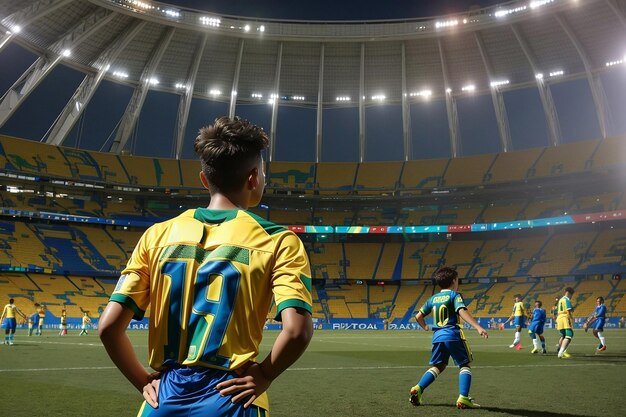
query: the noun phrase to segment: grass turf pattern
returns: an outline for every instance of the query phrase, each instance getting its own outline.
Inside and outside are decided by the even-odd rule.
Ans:
[[[546,332],[548,355],[531,354],[532,344],[527,335],[522,341],[524,348],[520,351],[507,348],[513,337],[513,331],[491,331],[489,340],[480,339],[474,330],[466,331],[474,356],[471,396],[483,407],[479,410],[457,410],[455,404],[458,394],[458,369],[452,365],[424,392],[423,405],[416,408],[409,403],[409,391],[428,367],[431,333],[420,331],[317,331],[306,354],[272,385],[269,392],[272,417],[371,416],[457,416],[461,413],[470,413],[474,416],[536,416],[559,417],[582,416],[624,416],[622,397],[626,372],[626,330],[605,330],[608,350],[596,355],[597,340],[590,333],[576,332],[569,352],[574,356],[569,360],[557,359],[555,351],[557,331],[549,328]],[[43,416],[88,417],[135,416],[143,399],[111,363],[96,335],[59,337],[51,331],[42,337],[27,337],[25,331],[18,331],[14,346],[0,345],[0,375],[3,403],[1,415],[16,417],[39,415]],[[130,336],[142,361],[147,358],[147,331],[130,331]],[[261,358],[269,351],[277,332],[266,332],[261,349]]]

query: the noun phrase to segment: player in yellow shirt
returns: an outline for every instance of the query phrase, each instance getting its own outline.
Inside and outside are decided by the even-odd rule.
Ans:
[[[513,342],[508,348],[515,348],[519,351],[522,347],[521,342],[521,329],[526,327],[526,317],[525,310],[523,305],[521,296],[517,295],[514,299],[514,304],[511,316],[504,322],[504,325],[512,321],[516,328]]]
[[[87,330],[91,323],[91,319],[88,314],[88,312],[84,312],[84,317],[83,315],[82,322],[81,331],[79,334],[79,336],[85,335],[89,335],[88,334]]]
[[[44,303],[43,305],[39,305],[37,308],[38,319],[37,326],[37,330],[36,334],[39,336],[42,336],[43,329],[45,316],[46,316],[46,307]]]
[[[19,309],[15,304],[13,298],[10,298],[9,303],[5,305],[1,316],[0,317],[0,322],[5,329],[5,339],[4,343],[8,345],[14,345],[14,336],[16,329],[17,324],[16,319],[16,315],[20,315],[23,319],[27,319],[26,315],[22,313]]]
[[[559,343],[558,357],[566,359],[572,356],[567,352],[567,349],[573,337],[573,317],[572,315],[573,307],[571,302],[571,298],[574,293],[574,289],[570,287],[566,287],[564,296],[559,301],[557,305],[558,309],[557,318],[557,328],[561,335]]]
[[[67,334],[67,314],[65,306],[63,306],[60,319],[60,329],[59,336],[66,336]]]
[[[259,202],[263,194],[265,177],[261,153],[268,145],[268,139],[263,130],[239,118],[222,117],[201,131],[194,145],[201,162],[200,179],[211,195],[209,207],[186,211],[176,218],[150,227],[139,241],[99,321],[100,337],[114,363],[146,399],[139,412],[139,416],[186,416],[191,415],[224,416],[265,416],[269,407],[266,391],[274,379],[292,364],[304,352],[312,336],[310,267],[303,243],[294,233],[245,211]],[[149,328],[149,364],[157,373],[149,374],[138,360],[125,330],[132,318],[142,318],[149,305],[151,309]],[[256,362],[266,316],[273,296],[277,306],[277,318],[284,325],[270,353],[261,363]]]

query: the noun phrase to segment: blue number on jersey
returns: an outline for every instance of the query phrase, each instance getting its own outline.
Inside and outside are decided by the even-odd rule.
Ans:
[[[231,360],[216,354],[222,343],[232,315],[235,300],[239,287],[241,274],[228,260],[209,260],[197,272],[193,288],[193,307],[188,324],[190,343],[185,345],[192,347],[186,361],[199,361],[227,368]],[[179,356],[180,336],[182,326],[183,314],[182,310],[187,263],[179,261],[167,261],[162,268],[162,274],[168,276],[171,282],[169,296],[168,335],[168,344],[164,346],[164,366],[170,366],[176,364]],[[211,278],[216,276],[221,277],[221,286],[218,300],[208,300],[209,287],[212,283]],[[206,319],[206,315],[212,315],[213,319],[210,327]],[[204,342],[205,346],[201,353],[199,349]]]

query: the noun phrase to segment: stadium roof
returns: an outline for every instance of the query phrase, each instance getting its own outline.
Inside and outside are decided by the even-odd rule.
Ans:
[[[287,21],[217,15],[146,0],[11,0],[0,3],[0,50],[12,39],[42,56],[0,101],[0,127],[28,94],[31,87],[38,84],[59,61],[89,74],[52,127],[47,137],[48,143],[61,144],[80,116],[101,81],[105,78],[137,87],[111,147],[112,151],[120,151],[130,136],[148,90],[167,91],[181,96],[176,155],[179,156],[192,96],[229,103],[230,114],[234,114],[235,103],[250,103],[269,100],[283,104],[321,108],[348,106],[362,108],[382,102],[398,104],[406,108],[412,102],[438,97],[447,101],[452,142],[455,136],[455,97],[482,92],[492,95],[503,149],[507,152],[507,128],[501,95],[504,90],[533,86],[540,88],[552,144],[559,143],[558,127],[546,85],[568,79],[588,77],[603,137],[607,135],[601,87],[593,80],[605,67],[625,61],[626,0],[532,0],[507,2],[501,5],[438,18],[351,22]]]

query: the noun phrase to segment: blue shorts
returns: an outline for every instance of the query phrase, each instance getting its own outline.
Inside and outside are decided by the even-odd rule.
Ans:
[[[465,340],[458,340],[454,341],[433,342],[432,351],[430,362],[430,365],[445,364],[447,365],[451,355],[457,367],[469,364],[473,359],[471,350]]]
[[[594,324],[593,330],[598,331],[603,331],[604,329],[605,319],[603,318],[597,318]]]
[[[542,335],[544,332],[544,324],[542,323],[536,322],[532,322],[529,326],[529,333],[536,333],[534,334]]]
[[[5,318],[4,320],[3,327],[7,330],[11,330],[9,331],[15,332],[16,328],[16,319],[14,318]]]
[[[512,321],[514,326],[520,326],[518,327],[523,328],[525,327],[526,319],[524,316],[515,316]]]
[[[228,372],[215,369],[194,367],[196,368],[183,368],[167,370],[162,375],[159,388],[158,400],[159,404],[158,408],[154,409],[144,401],[137,416],[138,417],[155,417],[159,416],[178,417],[225,417],[229,416],[238,417],[264,417],[268,415],[267,411],[254,405],[244,409],[244,402],[233,404],[230,396],[221,397],[215,386],[221,382],[237,377],[236,372]]]

